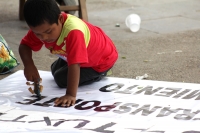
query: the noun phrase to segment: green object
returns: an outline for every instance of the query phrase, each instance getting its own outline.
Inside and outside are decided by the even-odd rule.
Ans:
[[[138,89],[142,89],[144,87],[139,87],[141,86],[137,87]]]
[[[8,45],[0,33],[0,74],[3,75],[1,74],[6,74],[10,72],[16,67],[20,64],[18,62],[17,60],[14,55],[14,54],[11,49],[10,49]]]
[[[116,23],[115,27],[120,27],[120,24],[118,23]]]
[[[122,57],[122,59],[126,59],[126,57]]]
[[[107,72],[107,76],[108,76],[112,75],[112,70],[111,69]]]

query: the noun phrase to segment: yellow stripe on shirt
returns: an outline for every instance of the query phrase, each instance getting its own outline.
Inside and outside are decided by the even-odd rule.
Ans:
[[[88,46],[90,38],[90,32],[88,26],[80,19],[72,15],[68,14],[67,16],[68,16],[63,26],[62,31],[60,35],[59,39],[58,39],[56,44],[59,46],[63,43],[65,37],[67,37],[70,32],[70,31],[75,30],[80,30],[84,35],[84,36],[86,47]]]

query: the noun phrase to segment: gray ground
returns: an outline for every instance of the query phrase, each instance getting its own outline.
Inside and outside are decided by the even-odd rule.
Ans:
[[[116,77],[133,78],[146,74],[150,76],[146,79],[148,80],[172,81],[177,82],[200,83],[199,71],[200,61],[200,4],[200,0],[123,0],[87,0],[87,7],[89,22],[102,28],[110,37],[114,41],[119,52],[119,58],[112,70],[113,74],[111,76]],[[13,51],[16,57],[21,64],[13,72],[24,69],[18,53],[18,47],[21,39],[26,33],[28,29],[25,22],[18,20],[18,16],[19,0],[6,1],[4,0],[0,0],[0,34],[2,34]],[[39,70],[43,70],[50,71],[50,65],[56,58],[55,56],[50,54],[49,51],[44,48],[39,52],[33,54],[34,61]],[[124,22],[126,17],[131,13],[135,13],[141,16],[141,28],[138,32],[133,33],[126,27]],[[9,75],[9,74],[5,75],[1,75],[0,78],[1,79]],[[118,22],[121,27],[114,27]]]

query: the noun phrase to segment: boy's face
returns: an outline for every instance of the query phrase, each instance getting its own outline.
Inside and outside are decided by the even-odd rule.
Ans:
[[[45,21],[44,23],[40,25],[35,27],[29,26],[30,28],[36,36],[38,38],[42,41],[45,42],[50,43],[54,42],[59,38],[62,28],[62,24],[64,23],[64,19],[62,15],[60,14],[58,21],[58,24],[55,23],[53,24],[52,25]]]

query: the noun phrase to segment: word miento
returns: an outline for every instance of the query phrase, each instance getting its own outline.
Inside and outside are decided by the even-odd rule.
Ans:
[[[185,89],[179,88],[172,88],[166,87],[168,88],[163,87],[159,87],[155,88],[152,86],[141,87],[138,85],[133,85],[129,87],[122,90],[121,90],[124,85],[125,84],[119,83],[115,83],[113,84],[107,85],[99,89],[102,92],[111,92],[125,94],[131,94],[135,95],[139,94],[144,93],[144,95],[148,95],[161,96],[165,97],[180,98],[182,97],[182,99],[190,99],[195,98],[195,100],[200,100],[200,90]],[[137,90],[140,89],[139,91]]]
[[[153,106],[152,108],[150,104],[146,104],[141,106],[139,104],[133,103],[128,103],[116,102],[110,105],[101,105],[100,107],[101,101],[94,100],[88,101],[83,101],[83,99],[77,99],[75,104],[74,109],[79,110],[92,110],[98,112],[105,112],[112,111],[113,113],[120,114],[120,115],[129,113],[131,115],[135,115],[140,113],[143,116],[149,116],[149,115],[154,113],[159,112],[156,116],[157,117],[165,117],[174,114],[176,115],[172,118],[179,120],[200,120],[200,118],[194,118],[199,112],[200,114],[200,110],[199,110],[192,112],[192,110],[190,109],[185,109],[179,108],[173,109],[169,107]],[[18,104],[29,105],[34,105],[44,107],[48,107],[53,106],[53,101],[57,98],[53,98],[49,100],[42,103],[38,103],[39,101],[37,98],[35,99],[25,99],[23,100],[27,102],[17,102]],[[62,108],[67,108],[69,107],[55,106],[53,107]],[[42,99],[47,98],[44,96],[42,96],[41,100]]]

